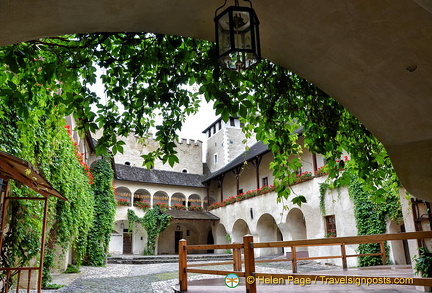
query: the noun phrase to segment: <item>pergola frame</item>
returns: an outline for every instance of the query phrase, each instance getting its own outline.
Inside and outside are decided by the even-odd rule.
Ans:
[[[17,273],[16,292],[19,292],[21,278],[22,272],[27,271],[28,275],[27,286],[27,292],[30,292],[31,282],[31,273],[38,270],[37,292],[41,292],[42,286],[42,276],[44,257],[47,223],[48,203],[49,196],[54,196],[66,201],[67,199],[54,189],[38,171],[29,163],[16,157],[0,151],[0,197],[1,211],[0,252],[3,248],[3,239],[5,234],[7,214],[7,207],[10,200],[35,200],[44,202],[43,213],[43,217],[42,234],[40,244],[40,252],[39,265],[32,267],[1,267],[0,271],[5,272],[7,276],[2,281],[2,292],[8,292],[13,285],[12,277]],[[33,196],[21,197],[9,196],[9,180],[14,180],[38,192],[42,197]]]

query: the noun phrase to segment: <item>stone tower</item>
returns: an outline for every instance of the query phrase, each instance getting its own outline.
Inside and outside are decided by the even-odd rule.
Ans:
[[[246,146],[250,146],[257,141],[255,138],[248,139],[244,144],[245,136],[242,130],[242,124],[237,117],[231,117],[226,123],[220,118],[219,118],[203,131],[207,139],[206,162],[210,172],[214,172],[228,164],[228,163],[245,151]]]

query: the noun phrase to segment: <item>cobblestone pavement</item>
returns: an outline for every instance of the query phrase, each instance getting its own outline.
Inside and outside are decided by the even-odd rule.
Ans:
[[[158,293],[173,292],[172,287],[178,283],[178,263],[166,263],[164,264],[147,264],[143,265],[131,264],[109,264],[105,267],[82,267],[80,273],[76,274],[63,274],[54,276],[53,283],[67,285],[59,290],[41,290],[45,293],[70,293],[74,292],[81,293],[133,293],[137,292],[144,293]],[[291,262],[279,262],[273,263],[260,264],[256,266],[258,272],[277,273],[291,273]],[[318,270],[326,270],[339,267],[328,265],[321,265],[314,262],[310,261],[308,262],[301,262],[299,266],[299,272],[313,271]],[[188,279],[190,280],[215,277],[219,276],[190,274]],[[205,267],[209,269],[228,270],[232,270],[232,266]]]

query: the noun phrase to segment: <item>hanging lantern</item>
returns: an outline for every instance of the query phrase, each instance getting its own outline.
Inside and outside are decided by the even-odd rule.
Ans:
[[[240,72],[247,69],[261,61],[261,55],[259,39],[259,21],[252,7],[252,3],[247,0],[243,0],[250,3],[250,7],[240,7],[238,1],[239,0],[235,0],[235,6],[231,6],[227,8],[218,15],[218,10],[222,9],[226,3],[217,9],[215,13],[216,43],[218,58],[224,68]]]

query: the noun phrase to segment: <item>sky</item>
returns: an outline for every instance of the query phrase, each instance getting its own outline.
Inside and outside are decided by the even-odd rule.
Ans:
[[[200,106],[199,112],[192,116],[188,117],[183,125],[181,132],[180,132],[178,137],[188,139],[201,140],[202,142],[206,142],[206,136],[201,132],[217,119],[217,117],[213,108],[213,103],[207,103],[203,97]],[[101,79],[97,78],[96,84],[89,86],[89,88],[95,92],[101,99],[105,98],[104,88]],[[101,71],[96,74],[100,75]]]
[[[204,98],[202,100],[199,112],[192,116],[188,117],[186,121],[183,125],[182,129],[179,135],[180,138],[193,139],[197,140],[198,139],[204,142],[206,140],[206,136],[201,132],[213,123],[217,118],[213,109],[213,103],[207,103]]]

